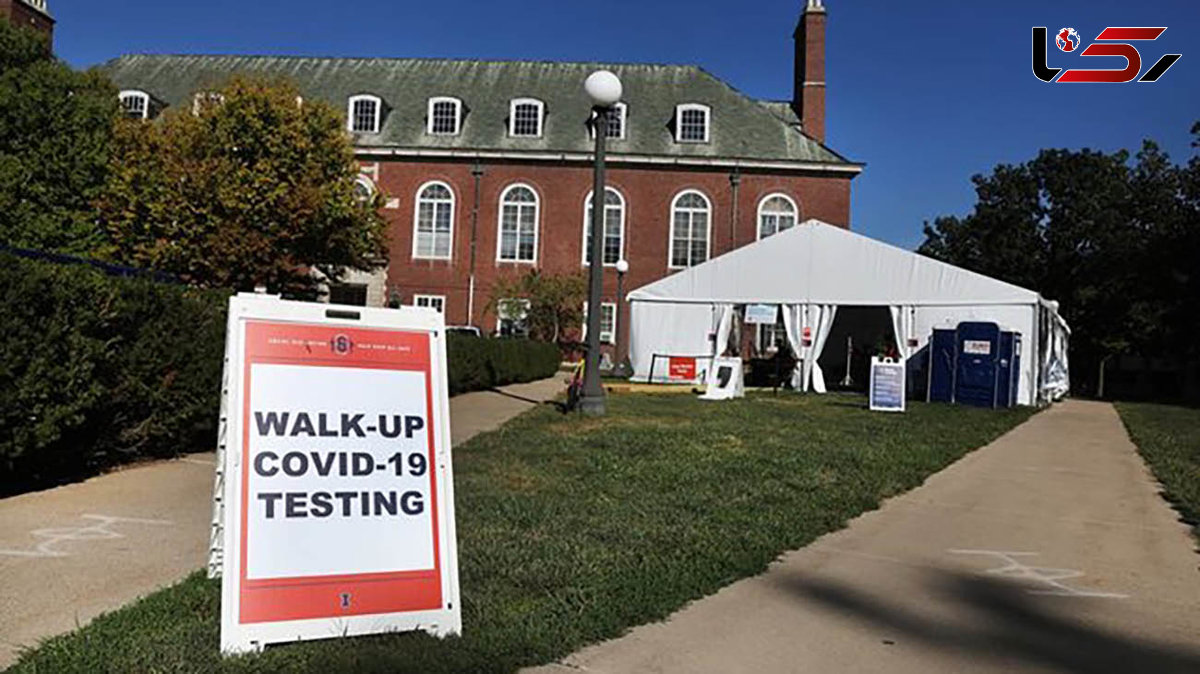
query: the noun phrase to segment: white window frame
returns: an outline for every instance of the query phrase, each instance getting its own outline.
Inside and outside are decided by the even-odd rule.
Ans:
[[[618,260],[613,262],[603,262],[602,267],[615,267],[618,261],[626,258],[625,249],[625,234],[627,218],[627,202],[621,191],[610,185],[605,189],[611,191],[619,198],[621,211],[620,226],[620,240]],[[582,250],[582,265],[586,267],[590,266],[590,261],[588,257],[588,229],[591,223],[588,204],[592,201],[594,190],[589,190],[583,205]],[[606,214],[602,219],[602,224],[607,225]]]
[[[710,143],[712,120],[711,108],[706,105],[698,103],[685,103],[676,106],[676,114],[675,118],[676,124],[675,134],[677,142],[686,143]],[[702,140],[683,138],[683,113],[686,111],[701,111],[705,114],[704,135]]]
[[[365,174],[360,174],[355,179],[356,186],[362,185],[366,189],[368,193],[365,200],[360,200],[360,202],[370,201],[377,193],[377,188],[373,180]]]
[[[698,189],[688,188],[677,193],[671,202],[668,223],[669,239],[667,264],[669,269],[685,269],[707,261],[711,258],[712,236],[712,214],[713,210],[711,199],[704,193]],[[685,196],[692,194],[700,196],[705,201],[706,225],[706,253],[703,261],[682,266],[674,264],[674,246],[676,241],[675,232],[675,216],[679,201]],[[696,209],[689,207],[687,211],[695,211]],[[690,259],[690,244],[689,246],[689,261]]]
[[[412,258],[430,260],[452,260],[454,249],[454,235],[457,197],[455,191],[448,183],[438,180],[432,180],[421,184],[415,192],[412,232]],[[420,207],[422,200],[422,194],[428,187],[437,185],[446,188],[450,194],[450,230],[449,234],[450,242],[447,254],[443,256],[434,254],[424,255],[418,253]],[[434,232],[436,235],[436,212],[435,210]],[[433,249],[436,250],[436,243]]]
[[[431,135],[448,136],[456,136],[461,133],[462,125],[462,101],[458,98],[446,96],[430,97],[427,106],[427,134]],[[434,113],[435,105],[439,103],[452,103],[455,108],[455,120],[453,132],[435,131],[434,126]]]
[[[601,315],[599,340],[601,344],[615,345],[615,340],[617,332],[618,316],[616,302],[602,302],[600,303],[601,309]],[[588,302],[585,301],[583,305],[583,324],[581,332],[581,340],[586,340],[587,336],[588,314]],[[603,324],[605,313],[611,310],[612,322],[611,330],[607,332],[603,329]]]
[[[535,98],[523,97],[510,100],[509,125],[509,137],[520,138],[540,138],[544,135],[545,117],[545,105],[543,101]],[[537,106],[538,116],[538,134],[516,134],[516,110],[519,105],[526,105],[528,104]]]
[[[536,264],[538,259],[540,239],[540,196],[537,190],[527,183],[513,183],[505,188],[500,195],[498,207],[496,250],[496,261],[500,263],[529,264]],[[517,241],[517,258],[506,258],[502,256],[503,218],[507,195],[518,188],[528,189],[534,196],[533,208],[534,216],[533,259],[520,259],[520,224],[518,220]]]
[[[142,100],[142,113],[139,119],[148,119],[150,112],[150,97],[147,92],[139,90],[123,90],[119,92],[118,99],[121,105],[122,114],[127,117],[132,118],[138,118],[131,116],[125,104],[126,98],[136,98]]]
[[[767,202],[775,198],[781,198],[788,202],[793,210],[793,216],[794,222],[792,228],[800,224],[800,212],[797,202],[790,196],[784,193],[779,192],[775,192],[765,195],[759,202],[757,207],[756,222],[756,240],[760,240],[764,238],[762,232],[762,219],[764,212],[764,208]],[[781,232],[777,225],[775,231],[768,236]]]
[[[615,136],[609,135],[605,138],[608,140],[625,140],[627,132],[627,104],[623,102],[617,102],[613,107],[615,113],[609,121],[614,116],[618,119],[620,127],[620,134]],[[594,140],[596,136],[594,120],[597,118],[596,112],[593,108],[589,121],[589,137]]]
[[[412,300],[412,306],[419,307],[435,308],[445,316],[446,302],[446,295],[414,294]]]
[[[531,300],[524,298],[501,298],[496,305],[496,333],[501,333],[504,320],[521,321],[527,321],[530,308],[531,308]],[[503,308],[507,302],[516,302],[520,304],[522,308],[520,317],[507,317],[503,315]],[[528,325],[526,324],[524,333],[528,335]]]
[[[353,133],[367,133],[376,134],[380,132],[381,128],[381,121],[383,104],[381,97],[370,94],[361,94],[349,97],[347,107],[347,130]],[[355,118],[355,104],[361,101],[370,101],[375,103],[375,110],[372,130],[357,130],[354,128]]]

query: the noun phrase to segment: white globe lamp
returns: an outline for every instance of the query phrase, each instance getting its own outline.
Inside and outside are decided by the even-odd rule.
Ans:
[[[609,107],[621,100],[623,89],[620,79],[613,73],[607,70],[599,70],[588,76],[584,85],[586,92],[596,106]]]

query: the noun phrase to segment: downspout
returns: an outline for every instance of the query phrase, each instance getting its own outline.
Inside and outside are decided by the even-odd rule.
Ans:
[[[480,185],[484,170],[480,162],[476,161],[471,170],[474,181],[474,193],[471,220],[468,301],[468,325],[475,326],[474,315],[475,278],[477,239],[477,231],[480,197]]]
[[[729,251],[735,250],[736,245],[736,225],[738,214],[738,194],[741,176],[739,167],[735,167],[729,175],[729,179],[731,186],[732,201],[731,206],[729,242]]]

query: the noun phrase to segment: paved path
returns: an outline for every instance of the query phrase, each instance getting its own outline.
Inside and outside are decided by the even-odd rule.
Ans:
[[[147,593],[177,581],[206,564],[210,523],[214,454],[208,453],[126,469],[76,484],[0,500],[0,669],[16,659],[18,649],[46,636],[65,632]],[[563,388],[562,375],[549,379],[503,388],[509,395],[490,392],[469,393],[451,399],[452,442],[456,445],[481,432],[492,429],[534,405],[512,395],[537,400],[550,399]]]
[[[1200,557],[1188,532],[1157,493],[1157,486],[1132,446],[1114,409],[1108,404],[1068,401],[1049,410],[929,479],[926,484],[801,550],[787,554],[762,575],[732,585],[681,610],[665,622],[636,628],[624,637],[589,648],[536,672],[540,674],[653,672],[914,672],[1200,672]]]

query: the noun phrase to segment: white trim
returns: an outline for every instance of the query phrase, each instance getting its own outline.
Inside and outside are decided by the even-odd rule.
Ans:
[[[366,188],[368,195],[363,201],[368,201],[374,197],[377,193],[377,188],[374,181],[364,173],[360,173],[355,179],[356,186],[360,185]]]
[[[587,234],[591,221],[588,205],[593,199],[594,189],[588,192],[584,204],[584,214],[582,232],[582,266],[589,267],[590,263],[588,256]],[[611,185],[606,185],[606,189],[615,193],[620,200],[621,215],[620,222],[620,254],[618,259],[626,258],[625,243],[625,233],[627,218],[627,203],[621,191]],[[602,263],[602,267],[616,267],[616,261],[611,263],[607,262]],[[602,225],[606,226],[606,211],[602,217]],[[601,238],[602,253],[603,257],[603,238]],[[606,209],[607,204],[603,204]]]
[[[510,100],[510,105],[508,131],[508,136],[515,138],[540,138],[544,135],[545,115],[545,102],[535,98],[524,97],[522,98],[515,98]],[[517,106],[531,104],[537,106],[538,116],[538,132],[535,134],[519,134],[515,133],[516,121],[516,110]]]
[[[627,136],[628,105],[623,102],[618,102],[613,105],[613,109],[617,114],[615,115],[619,122],[620,134],[616,136],[608,135],[606,140],[625,140]],[[596,111],[593,109],[589,118],[589,138],[594,140],[596,136],[594,123],[592,123],[596,118]]]
[[[527,298],[513,297],[507,298],[501,298],[497,301],[495,314],[496,322],[495,332],[500,334],[502,327],[503,320],[510,320],[516,322],[528,321],[528,314],[531,307],[531,300]],[[503,305],[507,302],[519,302],[522,307],[521,316],[514,318],[503,316]],[[528,325],[525,325],[525,332],[528,333]]]
[[[353,133],[367,133],[376,134],[381,131],[382,100],[380,97],[370,94],[361,94],[349,97],[347,107],[347,130]],[[355,116],[355,104],[361,101],[369,101],[374,102],[375,106],[373,125],[373,130],[357,130],[354,128]]]
[[[417,294],[412,295],[412,306],[419,307],[438,308],[433,306],[433,303],[436,302],[440,304],[439,313],[446,314],[446,295]],[[424,305],[420,304],[422,300],[426,301]]]
[[[602,302],[600,303],[601,309],[600,325],[601,327],[599,336],[601,344],[615,345],[618,326],[619,316],[617,310],[617,306],[615,302]],[[581,332],[581,340],[586,340],[587,327],[588,321],[588,302],[584,300],[583,307],[583,320]],[[610,308],[612,312],[612,327],[611,331],[607,332],[603,329],[603,321],[605,313]]]
[[[685,103],[676,106],[675,119],[675,141],[682,143],[706,143],[710,142],[711,137],[712,115],[710,106],[699,103]],[[683,113],[689,111],[701,111],[705,114],[704,137],[702,140],[690,139],[683,139],[682,132],[683,127],[682,118]]]
[[[125,103],[127,98],[136,98],[142,100],[142,112],[140,119],[148,119],[150,110],[150,97],[147,92],[139,90],[123,90],[119,92],[118,99],[121,105],[123,115],[133,118]]]
[[[865,168],[865,164],[848,163],[842,164],[784,160],[772,161],[724,158],[686,157],[647,155],[613,154],[606,157],[607,163],[743,168],[858,174]],[[591,153],[495,151],[405,148],[387,148],[363,146],[354,146],[355,155],[366,157],[423,157],[527,161],[576,162],[592,165],[594,159]]]
[[[430,135],[447,136],[456,136],[460,134],[462,130],[462,113],[463,105],[461,99],[447,96],[436,96],[428,99],[427,108],[427,118],[426,133]],[[453,132],[440,132],[434,130],[434,108],[437,103],[453,103],[455,107],[455,128]]]
[[[675,195],[671,202],[668,223],[669,240],[667,265],[669,269],[685,269],[711,259],[712,229],[712,202],[702,191],[692,188],[686,188]],[[675,225],[675,216],[680,199],[690,194],[699,195],[705,202],[704,212],[706,223],[706,248],[705,259],[698,262],[691,262],[686,265],[674,265]],[[686,207],[686,211],[693,214],[701,212],[699,208],[691,207]],[[689,229],[692,223],[689,217]],[[690,260],[690,244],[689,246],[689,262]]]
[[[497,234],[496,245],[496,262],[501,263],[524,264],[536,264],[539,256],[540,230],[540,196],[537,190],[528,184],[519,182],[508,185],[501,193],[498,203]],[[534,227],[533,260],[524,260],[519,258],[520,240],[520,222],[517,223],[517,258],[507,259],[502,257],[503,218],[506,198],[511,191],[521,188],[529,190],[534,196],[533,208],[534,212]],[[523,204],[526,202],[514,202],[514,204]]]
[[[774,192],[766,195],[759,200],[756,212],[756,218],[755,222],[756,230],[756,241],[762,239],[762,222],[763,208],[767,201],[777,197],[783,198],[792,207],[794,220],[792,228],[800,224],[800,213],[797,202],[790,195],[780,192]],[[771,234],[777,234],[780,230],[778,228]]]
[[[438,180],[432,180],[421,184],[415,192],[412,232],[412,259],[439,260],[451,260],[454,252],[454,238],[456,207],[457,198],[454,190],[448,183]],[[443,256],[434,254],[422,255],[418,253],[418,233],[420,210],[422,199],[421,195],[430,186],[442,186],[450,192],[450,230],[449,235],[450,243],[447,254]],[[434,219],[434,233],[436,236],[436,209]],[[436,240],[435,238],[434,250],[436,251]]]

